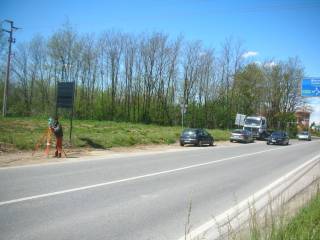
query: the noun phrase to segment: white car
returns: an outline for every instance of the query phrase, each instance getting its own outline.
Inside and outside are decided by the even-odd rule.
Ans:
[[[303,132],[302,132],[297,135],[299,141],[300,140],[304,140],[311,141],[311,136],[309,132],[305,131]]]

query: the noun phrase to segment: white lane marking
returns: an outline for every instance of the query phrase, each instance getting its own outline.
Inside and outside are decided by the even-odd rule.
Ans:
[[[240,210],[238,209],[243,209],[243,207],[248,207],[248,203],[258,199],[264,195],[269,194],[272,189],[276,187],[290,177],[297,173],[305,167],[314,162],[319,161],[320,157],[320,154],[317,155],[301,165],[291,171],[273,182],[264,188],[258,191],[252,195],[247,198],[243,200],[238,204],[234,206],[233,206],[226,211],[219,215],[213,219],[203,224],[194,230],[190,232],[187,236],[183,236],[178,239],[179,240],[188,240],[197,239],[203,235],[209,230],[212,228],[216,227],[218,223],[231,216],[234,212]]]
[[[157,176],[166,174],[173,173],[189,169],[196,168],[203,166],[214,164],[239,158],[251,156],[267,152],[286,149],[287,147],[285,148],[274,148],[257,152],[235,156],[207,162],[188,166],[174,169],[157,172],[128,178],[117,180],[90,185],[85,186],[76,188],[68,189],[54,192],[37,195],[26,197],[11,200],[0,202],[0,207],[6,205],[37,199],[53,196],[79,191],[96,188],[109,185],[126,182],[137,180],[145,178]]]

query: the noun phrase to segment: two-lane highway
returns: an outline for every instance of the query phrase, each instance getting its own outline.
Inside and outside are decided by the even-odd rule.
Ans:
[[[234,144],[227,147],[219,147],[187,148],[183,151],[100,160],[11,168],[0,169],[0,239],[137,239],[177,239],[183,235],[188,214],[188,208],[191,203],[191,225],[195,228],[219,214],[313,157],[320,154],[320,141],[304,142],[292,141],[291,146],[267,146],[264,141],[253,144]]]

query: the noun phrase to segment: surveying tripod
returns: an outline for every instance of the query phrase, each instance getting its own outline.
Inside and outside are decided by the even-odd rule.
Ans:
[[[40,138],[36,144],[33,152],[32,155],[33,156],[38,149],[44,144],[46,144],[46,147],[44,152],[46,157],[49,157],[51,143],[52,133],[51,127],[49,126],[44,132],[42,136]],[[67,156],[64,150],[62,148],[62,151],[64,154],[67,159]]]

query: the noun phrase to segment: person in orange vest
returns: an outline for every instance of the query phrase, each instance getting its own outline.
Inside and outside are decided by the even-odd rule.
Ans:
[[[63,134],[62,125],[59,123],[58,118],[59,117],[55,117],[55,118],[52,125],[51,124],[51,129],[54,134],[56,138],[56,146],[55,157],[61,157],[62,150],[62,146]]]

